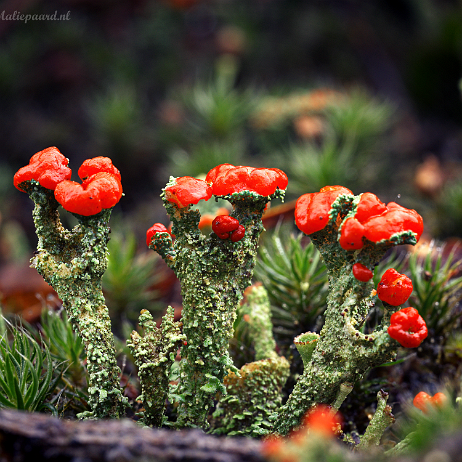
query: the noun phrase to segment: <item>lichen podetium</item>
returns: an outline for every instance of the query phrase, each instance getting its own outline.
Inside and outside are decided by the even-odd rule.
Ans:
[[[79,221],[72,231],[64,229],[59,218],[58,204],[53,195],[53,191],[46,189],[32,181],[23,187],[35,203],[33,214],[38,240],[37,250],[31,264],[55,290],[62,301],[70,320],[84,342],[87,354],[87,368],[89,376],[89,403],[92,411],[83,416],[97,418],[116,418],[123,415],[126,404],[120,389],[120,370],[117,365],[111,323],[102,291],[101,279],[107,267],[107,243],[109,239],[109,221],[111,209],[102,210],[99,214],[87,217],[75,215]]]
[[[182,323],[186,340],[181,350],[180,379],[175,395],[179,401],[177,427],[200,427],[205,429],[209,427],[208,417],[217,396],[226,393],[223,380],[230,370],[237,372],[228,353],[229,341],[233,334],[233,325],[236,315],[236,309],[246,287],[250,285],[256,258],[259,237],[263,229],[261,218],[267,202],[275,197],[283,197],[285,186],[281,189],[275,186],[269,196],[262,196],[251,189],[251,182],[244,182],[243,190],[228,194],[215,196],[228,200],[233,206],[232,217],[236,218],[245,229],[244,237],[235,243],[230,239],[221,239],[214,232],[206,237],[199,231],[200,212],[190,205],[197,203],[197,197],[187,205],[182,198],[181,206],[169,194],[172,188],[184,182],[171,178],[162,195],[165,208],[172,221],[172,233],[175,237],[174,243],[168,233],[158,232],[151,237],[150,248],[158,252],[175,272],[181,283],[183,300]],[[174,191],[183,198],[183,191]],[[207,199],[212,195],[208,193],[202,197]]]
[[[282,389],[289,375],[290,366],[288,361],[277,354],[272,329],[270,302],[265,288],[260,284],[256,284],[246,289],[244,302],[238,309],[239,313],[244,316],[247,331],[252,341],[255,352],[255,361],[245,364],[239,371],[239,375],[231,371],[224,379],[227,395],[220,398],[213,416],[213,433],[220,434],[259,437],[266,435],[270,432],[271,426],[270,420],[275,411],[280,407],[282,400]]]
[[[144,409],[141,421],[144,425],[158,427],[162,426],[164,419],[164,409],[168,393],[168,387],[171,367],[180,343],[186,339],[181,333],[180,323],[174,321],[174,311],[172,307],[168,307],[167,311],[163,318],[159,329],[148,310],[142,310],[139,317],[139,324],[144,331],[142,337],[137,331],[133,331],[126,343],[133,355],[140,379],[142,394],[136,399],[142,401]]]
[[[324,324],[312,355],[287,402],[280,410],[272,430],[284,436],[293,428],[299,426],[304,413],[318,403],[339,407],[346,395],[345,390],[351,389],[353,384],[364,376],[369,369],[394,359],[399,345],[387,333],[390,317],[398,308],[385,304],[381,324],[368,334],[363,333],[363,327],[370,309],[375,303],[375,291],[371,280],[361,281],[356,278],[353,271],[353,265],[359,262],[369,268],[373,268],[391,247],[398,244],[416,244],[424,227],[421,218],[415,211],[402,208],[396,204],[386,206],[376,199],[372,200],[367,192],[361,203],[361,196],[355,196],[345,188],[334,186],[324,188],[318,193],[302,196],[297,203],[295,215],[297,224],[301,230],[310,235],[311,240],[321,253],[329,274],[329,295]],[[345,241],[342,226],[350,217],[360,216],[359,231],[355,234],[350,232]],[[374,233],[381,232],[383,237],[372,242],[374,235],[364,233],[372,220]],[[348,246],[351,241],[355,244],[350,250]],[[365,197],[368,201],[364,207]]]
[[[101,279],[107,267],[107,246],[110,230],[108,225],[112,208],[122,195],[119,172],[112,164],[110,159],[100,157],[86,161],[91,163],[96,160],[95,173],[89,177],[90,181],[101,176],[100,171],[110,180],[91,187],[85,194],[84,187],[80,186],[80,193],[87,195],[82,199],[77,195],[72,196],[74,205],[80,206],[84,214],[73,213],[79,222],[72,230],[64,229],[58,211],[59,204],[56,198],[56,188],[70,181],[71,170],[67,167],[68,161],[56,148],[52,147],[33,155],[28,166],[22,168],[15,174],[14,183],[19,190],[27,192],[35,204],[33,215],[38,241],[37,250],[31,264],[55,290],[62,301],[72,325],[84,342],[87,355],[88,384],[90,412],[83,413],[81,417],[96,418],[118,418],[123,414],[128,401],[122,395],[120,384],[120,370],[117,365],[110,319],[102,291]]]

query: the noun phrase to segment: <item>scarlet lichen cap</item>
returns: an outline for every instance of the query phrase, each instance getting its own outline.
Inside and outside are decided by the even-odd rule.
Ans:
[[[352,195],[353,193],[347,188],[337,185],[323,187],[319,192],[304,194],[297,200],[295,208],[295,221],[298,228],[304,233],[308,235],[321,230],[325,228],[330,218],[329,213],[333,203],[339,196],[345,194]]]
[[[382,241],[388,241],[395,235],[408,232],[414,233],[416,241],[418,241],[423,231],[423,221],[421,216],[414,210],[405,208],[394,202],[385,205],[373,193],[363,193],[360,198],[355,214],[353,216],[346,219],[341,228],[339,243],[344,250],[357,250],[363,248],[365,239],[375,243]]]
[[[208,172],[206,176],[205,181],[210,184],[210,183],[214,183],[217,178],[218,177],[225,174],[228,170],[236,168],[235,166],[231,164],[225,163],[226,164],[221,164],[215,167]]]
[[[221,207],[216,211],[216,215],[213,215],[208,213],[201,215],[200,221],[198,226],[200,230],[205,229],[206,229],[212,226],[212,222],[216,217],[217,216],[229,215],[229,211],[225,208]]]
[[[353,265],[352,270],[354,277],[358,280],[362,282],[366,282],[373,278],[373,273],[371,270],[361,263],[358,262]]]
[[[361,249],[364,245],[363,236],[364,238],[364,227],[355,217],[351,217],[346,219],[342,225],[340,234],[339,241],[340,246],[346,250],[356,250]]]
[[[107,157],[99,156],[94,158],[88,159],[84,161],[78,171],[79,177],[83,180],[95,174],[100,172],[104,172],[111,173],[121,181],[121,176],[119,171],[113,164],[111,159]]]
[[[387,203],[387,210],[380,215],[369,218],[364,224],[364,234],[367,239],[373,242],[378,242],[384,240],[388,240],[394,235],[399,233],[408,232],[415,233],[416,241],[420,240],[424,227],[422,218],[415,210],[405,208],[394,202]]]
[[[189,176],[176,178],[174,184],[166,187],[165,190],[165,196],[168,201],[176,204],[180,209],[192,204],[196,204],[201,200],[207,201],[212,195],[212,190],[206,181],[194,178]]]
[[[413,401],[413,405],[425,413],[428,413],[430,407],[435,407],[440,408],[446,403],[447,399],[446,395],[440,392],[435,394],[433,397],[426,393],[422,391],[415,396]]]
[[[40,185],[48,189],[54,190],[57,184],[64,180],[70,179],[72,173],[71,169],[67,167],[68,163],[68,159],[62,155],[56,147],[50,147],[33,155],[30,160],[28,165],[18,170],[14,176],[14,184],[17,189],[24,192],[19,186],[22,182],[33,180],[38,181]]]
[[[258,168],[243,166],[234,166],[230,164],[221,164],[208,172],[205,181],[211,184],[213,194],[219,196],[224,196],[245,191],[253,192],[262,196],[269,196],[275,193],[277,189],[284,190],[287,188],[288,180],[286,175],[282,170],[275,168]]]
[[[330,406],[318,404],[305,415],[303,423],[311,430],[328,437],[332,436],[338,432],[341,422],[341,416],[333,410]]]
[[[67,211],[84,216],[90,216],[98,213],[105,209],[111,208],[118,203],[123,194],[121,182],[115,175],[105,172],[99,172],[86,179],[82,184],[68,180],[61,181],[55,188],[55,198],[63,207]]]
[[[235,230],[239,227],[239,221],[235,218],[228,215],[221,215],[214,218],[212,225],[212,230],[217,234],[227,233],[231,232]]]
[[[233,242],[237,242],[241,240],[245,235],[245,227],[241,225],[239,225],[237,229],[230,233],[230,240]]]
[[[367,192],[362,194],[361,194],[359,202],[354,216],[360,223],[363,223],[369,219],[370,217],[379,215],[383,213],[387,210],[387,206],[379,200],[377,196],[371,193]]]
[[[428,335],[428,330],[425,322],[416,309],[411,307],[400,309],[390,317],[390,325],[388,328],[388,333],[390,337],[398,341],[405,348],[417,348]]]
[[[411,279],[405,275],[398,272],[394,269],[390,267],[383,275],[377,287],[377,295],[380,300],[394,306],[398,306],[404,303],[409,297],[413,291],[413,287]]]
[[[224,240],[229,239],[233,242],[238,242],[244,237],[245,233],[245,227],[241,225],[237,219],[228,215],[222,215],[215,217],[212,223],[212,230],[220,239]]]
[[[151,243],[152,239],[156,234],[161,233],[166,233],[170,234],[166,227],[162,224],[160,223],[156,223],[146,231],[146,243],[148,248]]]

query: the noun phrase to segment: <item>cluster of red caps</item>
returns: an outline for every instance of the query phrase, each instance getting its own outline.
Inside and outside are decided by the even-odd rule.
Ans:
[[[291,445],[298,447],[303,446],[311,437],[323,439],[330,439],[340,432],[341,428],[342,419],[341,415],[333,410],[330,406],[322,404],[318,404],[308,411],[303,418],[301,427],[290,434],[288,438],[272,435],[263,441],[261,450],[264,456],[282,460],[299,461],[298,455],[299,451],[296,451],[297,454],[290,454]]]
[[[174,203],[181,208],[187,207],[189,205],[196,204],[201,200],[207,201],[212,195],[219,196],[226,196],[245,191],[252,192],[262,196],[269,196],[275,193],[277,189],[285,190],[288,183],[288,179],[284,172],[276,168],[259,168],[240,166],[234,166],[230,164],[222,164],[209,171],[204,180],[198,179],[188,176],[177,178],[174,184],[165,188],[165,196],[168,201]]]
[[[390,337],[396,340],[405,348],[414,348],[419,346],[429,333],[425,321],[414,307],[406,307],[392,314],[390,318],[390,325],[388,329],[388,333]],[[399,306],[406,302],[413,290],[412,282],[409,277],[400,273],[391,267],[385,272],[380,281],[377,288],[377,297],[386,304],[393,306]]]
[[[235,166],[231,164],[221,164],[209,171],[204,180],[186,176],[175,179],[174,183],[165,188],[165,199],[181,208],[196,204],[201,200],[208,200],[213,196],[228,196],[246,191],[265,197],[272,195],[278,190],[285,190],[288,183],[288,178],[282,170],[275,168],[258,168],[243,166]],[[236,242],[243,238],[245,229],[236,218],[219,216],[212,223],[212,230],[222,239],[229,239]],[[165,232],[159,226],[164,226],[157,223],[148,230],[147,239],[148,246],[156,232]]]
[[[439,392],[432,396],[431,396],[425,392],[421,391],[414,397],[413,401],[413,405],[420,410],[425,413],[429,413],[432,408],[442,408],[448,400],[447,396],[443,393]]]
[[[239,221],[235,218],[228,215],[219,215],[213,220],[212,225],[212,229],[219,238],[223,240],[229,239],[233,242],[237,242],[243,238],[245,234],[245,230],[244,226],[240,225]]]
[[[388,334],[406,348],[411,348],[418,347],[428,335],[428,330],[424,320],[415,308],[409,307],[400,310],[393,314],[390,319],[390,325],[388,329]],[[407,301],[413,290],[412,280],[407,276],[398,272],[394,269],[390,267],[383,275],[377,287],[377,295],[380,300],[386,304],[393,306],[397,306],[401,305]],[[366,282],[373,277],[372,271],[360,263],[355,263],[352,268],[354,277],[362,282]]]
[[[41,186],[54,191],[55,198],[67,211],[84,216],[94,215],[117,204],[122,196],[121,176],[119,170],[113,166],[111,159],[102,156],[85,160],[79,169],[78,174],[82,181],[81,184],[70,180],[72,172],[68,165],[68,159],[62,155],[56,147],[50,147],[33,155],[28,165],[18,170],[14,177],[14,186],[22,192],[20,185],[32,180],[38,181]]]
[[[423,231],[423,219],[415,210],[405,208],[394,202],[390,202],[386,205],[382,202],[373,193],[362,193],[354,215],[346,219],[341,226],[339,241],[340,246],[346,250],[357,250],[362,248],[366,240],[376,243],[389,240],[396,234],[406,232],[414,233],[418,242]],[[303,195],[297,200],[295,214],[295,221],[300,230],[308,235],[321,230],[325,228],[329,221],[330,217],[329,213],[333,203],[340,195],[353,195],[350,189],[340,186],[326,186],[316,193],[311,193]]]
[[[415,210],[407,209],[394,202],[390,202],[386,205],[382,202],[372,193],[362,193],[352,216],[348,216],[340,226],[339,244],[344,250],[351,251],[362,249],[367,240],[374,243],[389,241],[397,234],[409,232],[414,234],[417,242],[423,231],[423,219]],[[295,212],[295,221],[301,231],[309,235],[324,229],[331,219],[330,212],[334,201],[341,195],[353,196],[352,192],[347,188],[340,186],[326,186],[316,193],[305,194],[297,200]],[[398,311],[391,316],[388,334],[403,346],[409,348],[418,347],[427,336],[428,332],[425,322],[415,308],[409,307]],[[413,289],[411,279],[393,269],[389,269],[384,274],[377,289],[378,298],[389,305],[398,306],[404,303],[409,297]],[[354,277],[360,281],[367,282],[373,277],[373,272],[362,263],[356,262],[352,269]]]

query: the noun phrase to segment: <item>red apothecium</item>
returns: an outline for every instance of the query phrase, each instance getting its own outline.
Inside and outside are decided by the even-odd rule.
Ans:
[[[400,273],[391,267],[383,275],[377,287],[377,295],[380,300],[394,306],[398,306],[404,303],[409,297],[413,291],[413,287],[411,279],[405,275]]]
[[[335,435],[338,431],[341,423],[340,415],[333,410],[329,405],[317,404],[312,410],[308,411],[303,420],[304,425],[306,425],[310,431],[314,431],[328,437]]]
[[[341,195],[347,194],[352,195],[352,191],[345,187],[336,185],[323,187],[319,192],[304,194],[297,200],[295,208],[295,220],[296,224],[301,231],[308,235],[321,230],[325,228],[330,219],[329,212],[334,201]]]
[[[357,219],[352,217],[353,218],[347,218],[342,225],[341,232],[339,239],[340,246],[346,250],[356,250],[361,249],[364,245],[363,239],[364,235],[364,227]]]
[[[437,407],[441,407],[446,403],[447,399],[446,395],[440,392],[432,396],[422,391],[415,396],[413,401],[413,405],[425,413],[429,412],[429,406]]]
[[[245,233],[245,227],[241,225],[239,225],[237,229],[234,231],[230,233],[230,240],[233,242],[237,242],[241,240],[244,237]]]
[[[383,213],[387,210],[387,206],[382,202],[378,198],[375,194],[368,192],[361,194],[359,202],[354,216],[359,222],[363,223],[367,221],[370,217],[379,215]]]
[[[415,308],[409,307],[400,310],[393,314],[390,319],[390,325],[388,329],[388,333],[390,337],[398,341],[405,348],[417,348],[427,336],[428,334],[426,323]]]
[[[18,170],[14,176],[14,185],[18,190],[25,192],[18,186],[26,181],[34,180],[38,181],[40,185],[48,189],[54,190],[57,184],[64,180],[70,179],[72,173],[71,169],[67,167],[68,163],[68,159],[55,147],[50,147],[33,155],[30,160],[28,165]]]
[[[234,166],[230,164],[221,164],[208,172],[205,181],[211,185],[213,194],[219,196],[224,196],[245,191],[253,192],[263,196],[269,196],[275,193],[277,189],[284,190],[287,188],[288,180],[286,175],[282,170],[275,168],[258,168],[243,166]]]
[[[112,160],[107,157],[99,156],[94,158],[88,159],[84,161],[78,171],[79,177],[83,180],[97,173],[101,172],[105,172],[110,173],[117,177],[120,182],[121,179],[120,171],[112,164]]]
[[[84,216],[90,216],[98,213],[105,209],[111,208],[117,204],[122,196],[122,186],[120,181],[115,175],[105,172],[99,172],[86,179],[80,184],[76,182],[68,180],[61,181],[55,188],[55,198],[63,207],[67,211]]]
[[[166,187],[165,190],[165,196],[168,201],[176,204],[180,208],[186,207],[192,204],[196,204],[201,200],[207,201],[212,195],[212,190],[206,181],[194,178],[189,176],[176,178],[174,184]]]
[[[212,223],[212,229],[219,238],[224,240],[229,239],[233,242],[237,242],[243,238],[245,234],[245,230],[244,226],[240,225],[238,220],[236,218],[226,215],[216,216]]]
[[[156,234],[161,233],[166,233],[170,234],[168,230],[163,224],[159,223],[156,223],[146,231],[146,243],[148,247],[151,243],[152,239]]]
[[[373,278],[373,272],[368,268],[364,265],[358,262],[353,265],[352,269],[354,277],[358,280],[362,282],[366,282]]]
[[[405,208],[394,202],[387,203],[387,210],[381,214],[370,218],[364,223],[364,234],[367,239],[373,242],[378,242],[384,240],[389,240],[396,234],[406,232],[413,232],[416,236],[416,241],[418,241],[423,232],[424,227],[422,218],[415,210]]]
[[[220,207],[216,212],[216,214],[214,215],[207,213],[206,213],[202,215],[198,226],[200,230],[205,229],[206,229],[212,226],[212,223],[214,219],[218,216],[229,215],[229,211],[225,208],[224,207]]]
[[[221,215],[216,217],[215,217],[212,223],[212,229],[214,233],[218,235],[221,239],[225,239],[229,238],[229,233],[235,231],[239,226],[239,221],[235,218],[228,215]]]
[[[394,202],[385,205],[373,193],[363,193],[360,198],[355,214],[353,216],[346,219],[341,228],[341,235],[339,239],[340,246],[346,250],[357,250],[362,248],[366,239],[372,242],[387,241],[392,239],[393,235],[405,232],[415,233],[416,241],[418,241],[423,231],[423,221],[421,216],[414,210],[405,208]]]

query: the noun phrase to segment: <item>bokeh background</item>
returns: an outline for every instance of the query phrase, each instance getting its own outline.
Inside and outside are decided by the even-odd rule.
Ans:
[[[357,193],[371,190],[386,202],[394,200],[423,214],[428,237],[444,240],[462,237],[462,107],[460,86],[462,57],[462,2],[455,0],[139,0],[5,0],[0,5],[0,290],[5,298],[14,284],[24,284],[34,276],[22,272],[37,243],[31,218],[32,202],[13,187],[12,176],[37,151],[56,145],[69,160],[75,174],[84,159],[100,155],[109,156],[121,172],[125,196],[114,210],[113,229],[120,230],[122,237],[115,236],[113,255],[120,249],[120,265],[129,266],[144,248],[145,230],[156,221],[167,223],[159,195],[169,176],[200,175],[221,162],[281,168],[289,175],[288,201],[328,184],[342,184]],[[63,16],[61,20],[15,20],[19,14]],[[120,272],[113,274],[116,286],[128,278]],[[72,225],[72,218],[62,217],[66,224]]]

